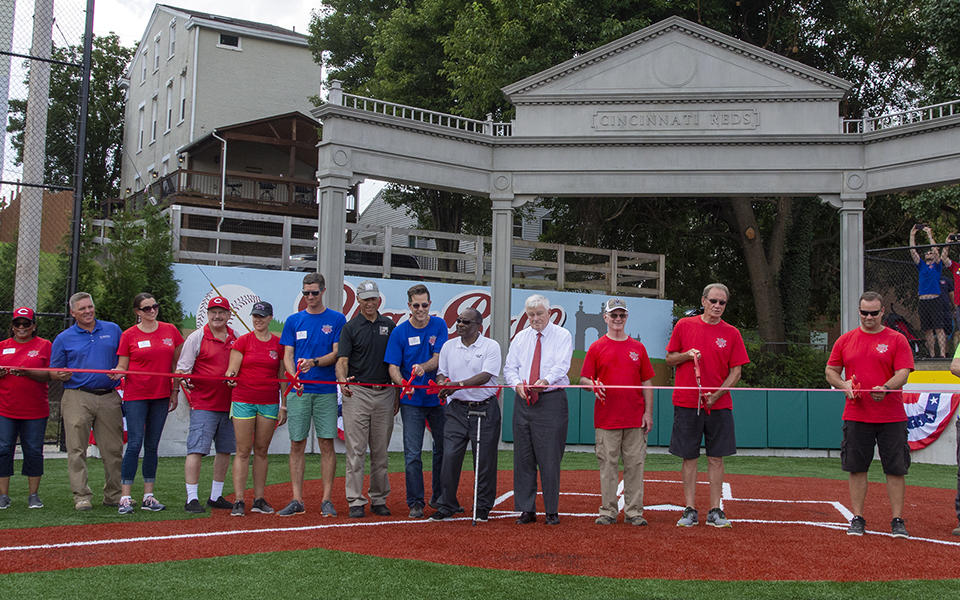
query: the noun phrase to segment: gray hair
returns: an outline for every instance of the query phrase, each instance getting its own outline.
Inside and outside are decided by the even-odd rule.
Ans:
[[[90,299],[93,303],[92,297],[89,293],[80,291],[82,292],[77,292],[70,297],[69,302],[69,306],[71,310],[75,309],[76,304],[80,301],[84,299]]]
[[[540,294],[534,294],[525,299],[524,310],[532,309],[538,306],[543,306],[545,310],[549,311],[551,309],[551,305],[548,299],[544,296]]]
[[[702,297],[707,299],[709,292],[713,289],[718,289],[724,292],[726,300],[730,301],[730,294],[729,290],[727,286],[721,283],[715,282],[716,283],[711,283],[706,286],[703,291]]]

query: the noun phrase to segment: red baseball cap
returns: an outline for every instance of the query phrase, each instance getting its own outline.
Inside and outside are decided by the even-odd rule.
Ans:
[[[207,307],[208,311],[211,308],[221,308],[229,311],[230,307],[228,299],[222,296],[215,296],[209,300]]]
[[[13,311],[12,320],[20,318],[27,319],[32,322],[35,322],[34,312],[31,308],[25,307],[19,307]]]

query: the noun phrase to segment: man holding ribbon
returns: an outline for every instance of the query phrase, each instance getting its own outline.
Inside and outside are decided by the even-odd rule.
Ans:
[[[625,522],[638,526],[646,526],[647,522],[643,515],[643,481],[648,435],[653,425],[653,390],[649,386],[655,374],[644,345],[627,334],[625,328],[628,315],[627,305],[622,298],[610,298],[604,305],[603,316],[608,332],[589,347],[582,366],[580,384],[591,385],[596,397],[594,411],[595,433],[595,450],[599,465],[601,488],[601,504],[596,524],[609,525],[616,523],[619,511],[618,504],[619,463],[622,457],[624,466],[623,489]],[[634,387],[619,387],[607,389],[605,385]]]
[[[514,410],[513,424],[514,442],[514,509],[521,513],[516,522],[521,525],[536,522],[537,474],[539,470],[547,525],[558,525],[560,464],[564,450],[568,424],[568,408],[564,386],[569,384],[568,373],[573,350],[571,334],[566,329],[550,322],[550,303],[544,295],[534,294],[525,300],[525,316],[530,326],[517,333],[510,345],[503,370],[506,383],[515,389],[517,395]]]
[[[732,527],[721,506],[724,471],[723,457],[736,454],[736,446],[731,394],[727,390],[740,380],[742,365],[750,362],[740,331],[721,319],[730,297],[728,288],[723,283],[711,283],[704,288],[701,301],[705,313],[679,319],[667,347],[666,365],[677,367],[673,394],[674,420],[669,451],[682,459],[681,473],[686,506],[676,526],[689,527],[699,524],[696,506],[696,481],[701,439],[705,440],[707,457],[711,507],[707,516],[707,525],[724,528]]]
[[[398,325],[390,334],[384,358],[392,380],[395,385],[426,385],[429,380],[435,378],[441,349],[448,337],[447,324],[439,317],[429,315],[430,297],[427,287],[418,283],[407,290],[410,318]],[[428,395],[425,388],[412,388],[401,391],[400,408],[403,430],[406,498],[410,518],[423,518],[425,505],[422,454],[425,423],[429,423],[433,438],[432,481],[431,505],[437,507],[441,492],[441,468],[443,457],[444,409],[437,394]]]
[[[849,473],[851,506],[854,516],[847,531],[847,535],[862,536],[866,525],[863,512],[867,489],[867,472],[874,456],[874,447],[878,448],[892,511],[891,529],[893,537],[908,538],[902,514],[905,491],[905,479],[910,463],[907,420],[900,391],[914,367],[913,356],[906,338],[900,333],[883,325],[882,295],[866,290],[859,299],[860,326],[844,334],[835,342],[825,369],[826,381],[847,395],[842,426],[841,467]]]
[[[321,455],[321,477],[323,489],[320,514],[324,517],[338,516],[332,501],[332,490],[336,466],[334,439],[337,435],[338,403],[335,383],[304,383],[297,390],[298,395],[288,396],[288,426],[291,443],[289,458],[289,467],[293,497],[286,507],[277,512],[278,516],[284,517],[304,513],[303,493],[306,443],[312,420]],[[288,317],[284,324],[280,340],[284,348],[284,364],[288,377],[297,377],[302,380],[333,382],[336,378],[335,365],[340,334],[346,321],[342,313],[324,306],[325,278],[319,273],[307,273],[302,279],[302,295],[306,305],[305,309]]]

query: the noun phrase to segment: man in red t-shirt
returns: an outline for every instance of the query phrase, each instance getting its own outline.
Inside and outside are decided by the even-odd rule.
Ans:
[[[602,525],[615,524],[619,512],[617,495],[619,462],[622,456],[624,467],[625,522],[638,526],[648,525],[643,515],[643,482],[648,434],[653,425],[653,390],[648,387],[655,374],[643,343],[627,335],[625,328],[628,312],[626,304],[621,298],[610,298],[604,305],[604,320],[608,328],[607,333],[591,345],[583,362],[580,381],[581,385],[592,385],[595,396],[594,420],[595,424],[595,449],[599,465],[602,501],[596,523]],[[637,387],[605,389],[604,385]]]
[[[892,516],[891,529],[894,537],[908,538],[902,516],[905,488],[905,477],[910,464],[906,417],[900,391],[914,367],[914,360],[906,338],[897,331],[883,326],[882,295],[868,290],[862,294],[859,301],[860,326],[842,335],[834,345],[825,370],[826,381],[834,387],[845,392],[846,403],[843,415],[843,442],[841,448],[842,470],[849,472],[849,486],[854,516],[847,531],[848,535],[862,536],[865,530],[865,521],[862,515],[867,489],[867,472],[877,446],[885,475]]]
[[[677,526],[688,527],[698,525],[698,513],[695,507],[696,478],[701,438],[705,440],[707,457],[711,507],[707,516],[707,525],[726,528],[731,526],[721,506],[722,488],[724,473],[723,457],[736,454],[731,395],[726,389],[734,386],[741,378],[741,367],[750,361],[741,335],[735,327],[723,321],[722,316],[729,299],[729,289],[721,283],[711,283],[704,288],[701,301],[705,313],[681,319],[676,325],[667,346],[666,365],[677,367],[672,401],[674,406],[674,421],[669,451],[683,459],[681,472],[686,506]]]

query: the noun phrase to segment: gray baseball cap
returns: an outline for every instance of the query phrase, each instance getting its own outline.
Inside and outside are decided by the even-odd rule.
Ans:
[[[273,316],[273,309],[271,304],[267,302],[261,301],[256,303],[252,306],[251,313],[252,316],[257,316],[262,317]]]
[[[616,310],[622,310],[628,313],[629,311],[627,307],[626,303],[622,298],[616,297],[612,297],[605,303],[604,308],[604,313],[610,313]]]
[[[368,280],[359,283],[356,289],[358,299],[362,300],[374,298],[379,298],[379,290],[375,282]]]

